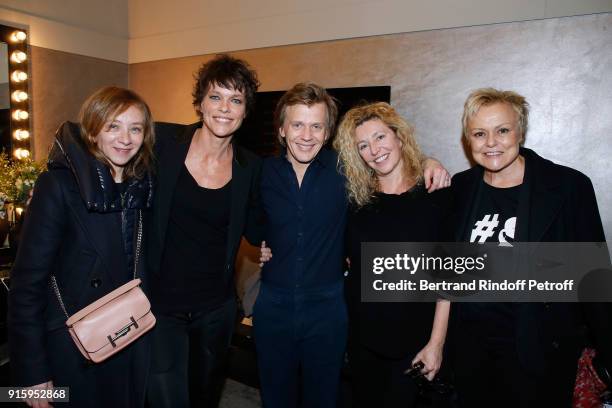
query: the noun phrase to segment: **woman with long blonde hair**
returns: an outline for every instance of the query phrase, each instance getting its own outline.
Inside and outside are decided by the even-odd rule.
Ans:
[[[347,179],[347,189],[352,208],[349,215],[346,235],[350,268],[346,283],[346,292],[349,314],[349,360],[353,377],[353,399],[359,406],[398,407],[416,406],[418,395],[417,385],[403,372],[420,362],[423,366],[421,371],[430,382],[440,370],[450,306],[445,300],[432,303],[360,303],[361,242],[433,242],[447,240],[444,232],[451,202],[448,190],[441,190],[428,194],[423,184],[421,163],[423,156],[414,138],[414,128],[388,104],[380,102],[357,107],[348,111],[340,124],[334,146],[339,151],[340,165]]]

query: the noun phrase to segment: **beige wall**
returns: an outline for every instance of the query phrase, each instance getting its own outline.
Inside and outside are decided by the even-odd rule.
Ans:
[[[183,0],[177,3],[164,0],[129,0],[129,62],[134,63],[227,51],[232,51],[302,43],[465,26],[529,20],[605,12],[612,12],[612,0],[461,0],[320,0],[298,1],[276,0]]]
[[[31,81],[33,132],[32,148],[35,159],[40,160],[44,159],[53,140],[53,136],[58,126],[65,120],[76,120],[80,106],[87,96],[100,87],[108,85],[128,86],[128,64],[109,61],[32,46],[31,51]]]
[[[422,32],[260,49],[234,53],[250,62],[260,75],[263,90],[283,90],[300,80],[313,80],[327,87],[341,87],[375,85],[392,85],[392,104],[416,125],[419,141],[425,152],[440,158],[452,173],[468,168],[468,163],[460,145],[460,118],[463,101],[471,89],[486,86],[513,89],[526,96],[532,107],[529,131],[526,144],[551,160],[579,169],[591,177],[595,186],[608,238],[612,239],[612,191],[608,188],[612,173],[608,163],[612,153],[612,145],[609,133],[612,128],[612,43],[609,36],[612,29],[612,14],[595,15]],[[191,104],[192,75],[199,65],[211,57],[205,55],[129,65],[130,86],[143,95],[150,104],[157,120],[188,123],[196,119]]]
[[[219,52],[340,39],[445,28],[607,12],[612,12],[612,0],[463,0],[314,0],[306,1],[266,0],[103,0],[0,0],[0,23],[27,28],[30,33],[30,43],[35,46],[126,63],[141,62]]]
[[[113,36],[127,37],[128,33],[128,0],[106,0],[102,1],[92,0],[0,0],[0,8],[10,11],[26,14],[51,21]]]
[[[31,45],[82,55],[127,63],[128,59],[128,0],[120,0],[0,0],[0,24],[19,27],[27,29],[30,35],[28,41]]]

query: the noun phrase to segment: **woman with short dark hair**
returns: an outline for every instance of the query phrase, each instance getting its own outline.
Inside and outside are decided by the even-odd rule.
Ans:
[[[245,62],[227,55],[219,55],[202,66],[197,74],[193,94],[193,104],[201,120],[190,125],[159,124],[157,151],[159,174],[155,202],[149,263],[152,274],[152,305],[158,321],[153,338],[152,366],[148,394],[150,407],[216,407],[225,377],[224,365],[235,322],[236,300],[234,277],[235,259],[243,233],[255,246],[260,244],[262,223],[258,196],[261,161],[256,155],[236,145],[233,138],[253,104],[255,93],[259,85],[256,74]]]

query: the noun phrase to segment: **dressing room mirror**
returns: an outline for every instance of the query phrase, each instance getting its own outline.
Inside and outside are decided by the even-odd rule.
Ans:
[[[0,150],[11,151],[10,106],[9,72],[8,55],[8,47],[7,43],[3,42],[0,45]]]
[[[29,87],[29,63],[28,34],[26,29],[4,25],[0,25],[0,151],[4,151],[13,159],[22,159],[30,157],[31,119]]]

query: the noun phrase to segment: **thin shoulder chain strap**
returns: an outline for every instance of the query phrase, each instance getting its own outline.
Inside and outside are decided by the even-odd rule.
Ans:
[[[138,228],[136,245],[135,252],[134,265],[133,278],[136,279],[137,268],[140,256],[142,237],[143,233],[142,210],[138,210]],[[50,281],[51,279],[51,284],[59,303],[61,308],[67,319],[69,318],[66,307],[63,301],[55,276],[51,274]]]
[[[67,311],[59,290],[56,279],[54,275],[51,275],[51,284],[57,298],[62,310],[64,313],[67,319],[69,318]]]
[[[139,261],[141,249],[141,245],[143,233],[142,210],[138,210],[138,226],[136,246],[135,251],[134,262],[133,279],[136,279],[137,268]]]

